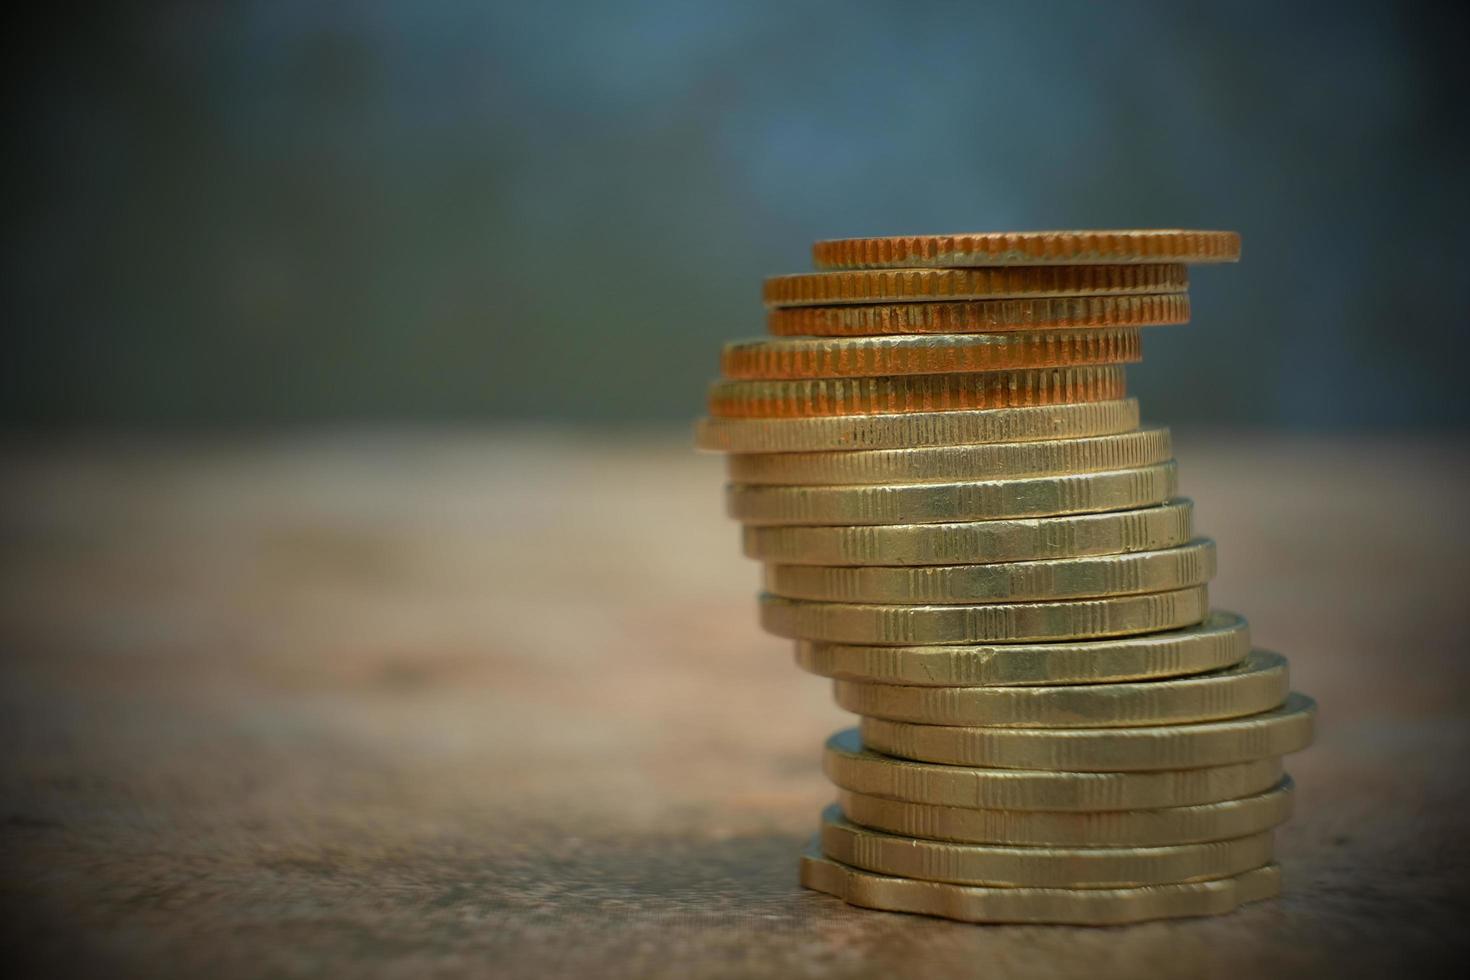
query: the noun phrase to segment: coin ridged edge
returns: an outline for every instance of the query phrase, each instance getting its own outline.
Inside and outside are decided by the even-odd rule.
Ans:
[[[812,259],[817,269],[832,270],[922,267],[1012,266],[1153,263],[1227,263],[1239,261],[1241,245],[1239,233],[1213,230],[1145,229],[1129,230],[1009,232],[877,237],[821,240],[812,245]]]
[[[1232,800],[1163,808],[1086,812],[997,810],[930,804],[890,799],[838,788],[838,805],[851,823],[897,835],[943,841],[1021,846],[1083,846],[1108,847],[1159,846],[1236,838],[1278,827],[1289,819],[1294,807],[1294,784],[1288,775],[1267,791]]]
[[[1183,497],[1159,506],[1120,512],[943,524],[743,527],[742,536],[744,554],[753,559],[790,564],[845,565],[944,565],[1027,561],[1156,550],[1182,545],[1192,537],[1192,502]]]
[[[1269,830],[1230,840],[1147,847],[1064,847],[969,844],[908,837],[862,827],[845,820],[835,804],[823,811],[820,835],[824,855],[845,864],[877,873],[922,880],[984,886],[1060,888],[1134,887],[1227,877],[1267,864],[1273,856],[1273,834]]]
[[[925,725],[863,717],[859,727],[862,742],[880,753],[933,764],[1035,770],[1132,772],[1210,767],[1285,755],[1305,748],[1312,741],[1316,708],[1314,700],[1293,691],[1281,706],[1271,711],[1232,719],[1175,725],[1122,728],[1019,728]]]
[[[703,417],[696,422],[695,444],[699,450],[737,454],[758,453],[835,451],[963,445],[1044,440],[1114,434],[1135,429],[1139,424],[1138,401],[1131,398],[1107,401],[982,410],[804,418],[758,419]]]
[[[879,525],[956,522],[1121,511],[1161,504],[1177,494],[1177,465],[1173,460],[1129,469],[1012,479],[933,483],[841,486],[786,486],[730,484],[726,487],[727,515],[748,525]]]
[[[1277,784],[1284,774],[1280,756],[1269,756],[1224,765],[1141,771],[1077,771],[969,766],[926,762],[884,754],[863,746],[859,729],[844,729],[829,737],[823,746],[822,771],[839,788],[895,800],[966,808],[1024,811],[1091,812],[1154,809],[1218,802],[1258,794]]]
[[[998,333],[1025,330],[1095,329],[1110,327],[1147,327],[1189,323],[1191,311],[1187,293],[1163,293],[997,299],[769,308],[767,315],[767,333],[780,337],[848,337],[892,335],[917,336],[936,334]]]
[[[1149,886],[1133,889],[1041,889],[983,888],[878,875],[841,864],[821,855],[815,846],[802,857],[800,879],[802,886],[837,897],[851,905],[877,910],[929,915],[968,922],[1092,925],[1118,925],[1160,919],[1225,914],[1247,903],[1274,897],[1280,892],[1280,869],[1273,863],[1237,876],[1202,882]]]
[[[810,273],[768,277],[763,284],[762,297],[767,306],[792,306],[1046,296],[1126,294],[1155,294],[1187,291],[1188,271],[1183,264],[1163,264],[1050,266],[1044,267],[854,270]]]
[[[1052,331],[889,337],[774,339],[727,343],[720,358],[722,376],[734,380],[787,380],[967,373],[1139,362],[1142,356],[1141,333],[1136,327]]]
[[[1126,369],[1119,365],[1066,368],[1046,368],[976,373],[777,381],[715,381],[710,386],[707,403],[708,413],[717,418],[813,418],[917,412],[971,411],[1119,400],[1126,395]]]
[[[1172,438],[1168,428],[1156,427],[1100,436],[969,446],[860,450],[836,453],[743,454],[726,457],[726,473],[733,484],[793,486],[848,486],[898,484],[986,482],[1027,477],[1061,476],[1142,468],[1168,462],[1172,456]]]
[[[760,622],[765,631],[788,638],[883,644],[945,644],[971,642],[1062,640],[1146,633],[1182,627],[1202,621],[1208,612],[1207,589],[1202,586],[1160,593],[1053,602],[958,605],[893,605],[807,602],[762,594],[760,598]]]
[[[834,699],[841,708],[864,716],[929,725],[1022,728],[1097,728],[1187,724],[1263,713],[1284,703],[1288,692],[1289,672],[1286,658],[1272,652],[1257,650],[1236,666],[1220,671],[1186,677],[1105,684],[993,687],[931,687],[834,681]]]
[[[933,604],[1046,601],[1161,592],[1205,584],[1213,577],[1216,564],[1214,543],[1210,539],[1197,538],[1181,546],[1163,550],[1081,558],[980,565],[906,566],[838,566],[767,564],[764,571],[764,592],[785,598],[822,601],[887,604]]]
[[[1215,611],[1199,625],[1181,630],[1102,640],[1021,644],[890,646],[796,641],[795,659],[798,667],[820,676],[857,681],[928,686],[996,686],[1100,683],[1188,675],[1226,668],[1247,656],[1251,641],[1248,623],[1237,614]]]

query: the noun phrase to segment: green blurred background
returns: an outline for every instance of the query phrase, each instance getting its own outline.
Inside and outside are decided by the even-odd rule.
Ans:
[[[1175,422],[1321,427],[1465,427],[1467,147],[1461,76],[1466,10],[1451,4],[906,3],[424,3],[115,3],[84,14],[51,10],[9,30],[4,277],[9,333],[0,406],[9,429],[273,427],[349,423],[534,420],[604,423],[687,419],[697,413],[722,340],[760,333],[759,278],[805,268],[811,239],[831,236],[1064,227],[1190,226],[1241,230],[1244,263],[1196,272],[1194,325],[1153,331],[1131,381],[1149,416]]]

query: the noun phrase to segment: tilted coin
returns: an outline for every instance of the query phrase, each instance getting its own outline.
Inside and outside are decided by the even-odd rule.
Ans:
[[[809,273],[769,277],[764,281],[763,300],[768,307],[869,303],[913,302],[1022,297],[1180,293],[1187,291],[1188,273],[1182,264],[1150,264],[1146,265],[1098,265],[1040,268],[996,268],[865,270]]]
[[[1177,491],[1177,468],[1172,461],[1152,466],[1105,472],[987,481],[844,486],[779,486],[730,484],[726,488],[727,514],[743,523],[753,525],[843,525],[940,523],[1129,510],[1161,504],[1174,497]]]
[[[1239,664],[1221,671],[1187,677],[1119,683],[1029,687],[930,687],[834,681],[835,698],[840,707],[863,716],[930,725],[997,726],[1012,728],[1089,728],[1171,725],[1252,715],[1275,708],[1285,702],[1289,683],[1287,661],[1278,654],[1257,650]]]
[[[816,527],[804,526],[746,527],[743,532],[744,552],[748,557],[773,563],[833,565],[941,565],[1027,561],[1156,550],[1181,545],[1191,539],[1192,503],[1182,498],[1160,506],[1120,512],[959,523]]]
[[[898,877],[963,884],[1008,887],[1068,888],[1118,888],[1222,878],[1263,866],[1272,859],[1272,833],[1268,831],[1232,840],[1149,847],[1116,847],[1108,848],[993,845],[939,841],[894,835],[862,827],[845,820],[834,805],[823,812],[820,838],[823,855],[852,867]]]
[[[767,316],[768,333],[778,336],[868,336],[926,334],[993,333],[1021,330],[1137,327],[1188,323],[1190,313],[1189,298],[1184,292],[1153,295],[1084,296],[947,302],[917,302],[871,305],[789,307],[769,309]]]
[[[1215,573],[1215,545],[1208,539],[1196,539],[1181,547],[1147,552],[1045,561],[937,566],[864,566],[766,565],[763,586],[767,593],[785,598],[856,603],[925,604],[1021,602],[1123,595],[1174,590],[1206,584]]]
[[[984,444],[1105,435],[1137,429],[1140,415],[1135,398],[1111,401],[982,410],[775,419],[701,418],[696,425],[696,445],[700,449],[733,453],[763,453],[829,451]]]
[[[1247,622],[1236,614],[1216,611],[1200,624],[1179,630],[1103,640],[1025,644],[902,646],[877,646],[797,641],[795,658],[799,667],[821,676],[865,682],[935,686],[991,686],[1099,683],[1196,674],[1227,667],[1243,660],[1251,648]]]
[[[912,803],[839,790],[839,804],[846,818],[854,824],[905,836],[960,842],[1034,846],[1147,847],[1233,839],[1265,831],[1284,823],[1292,814],[1293,784],[1288,776],[1266,792],[1238,799],[1181,807],[1084,813],[982,809]]]
[[[1118,889],[986,888],[887,876],[860,870],[826,858],[814,846],[802,858],[800,881],[804,887],[838,897],[849,904],[871,909],[936,916],[966,922],[1109,925],[1227,913],[1247,903],[1272,897],[1280,893],[1280,867],[1272,863],[1235,876],[1205,881]]]
[[[840,239],[817,241],[811,249],[815,266],[821,269],[870,269],[874,268],[1068,265],[1146,263],[1222,263],[1240,260],[1240,236],[1236,232],[1171,229],[1132,230],[1003,232]]]
[[[1146,633],[1177,628],[1201,622],[1209,610],[1205,587],[1198,587],[1167,592],[1054,602],[1000,603],[977,605],[892,605],[829,603],[786,599],[765,594],[760,597],[761,627],[775,635],[796,639],[883,644],[944,644],[978,642],[1015,642],[1039,640],[1067,640]]]
[[[1278,755],[1219,766],[1140,772],[1095,772],[961,766],[912,761],[864,748],[856,728],[835,733],[825,744],[822,769],[838,788],[878,797],[927,804],[997,810],[1089,812],[1151,809],[1219,802],[1263,793],[1281,780],[1284,768]]]
[[[711,416],[726,418],[799,418],[920,412],[987,410],[1032,406],[1109,401],[1123,398],[1126,393],[1126,370],[1120,366],[1068,367],[958,374],[776,381],[717,381],[710,386],[708,405]]]
[[[1173,452],[1168,428],[1149,428],[1136,431],[1081,438],[965,446],[867,450],[845,452],[746,454],[728,456],[725,463],[732,484],[841,486],[980,481],[1133,469],[1168,462]]]
[[[1141,338],[1138,328],[894,337],[776,339],[739,342],[726,345],[721,358],[721,374],[730,379],[800,379],[970,373],[1048,367],[1130,363],[1141,360]]]
[[[1174,725],[1129,728],[1053,729],[923,725],[864,717],[859,725],[863,744],[887,754],[946,765],[1115,772],[1216,766],[1288,754],[1306,747],[1311,742],[1316,708],[1314,700],[1293,692],[1280,707],[1260,714],[1226,720]]]

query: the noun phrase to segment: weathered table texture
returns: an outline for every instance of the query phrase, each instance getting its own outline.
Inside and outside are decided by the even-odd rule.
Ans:
[[[851,720],[831,704],[827,683],[795,669],[786,643],[758,632],[753,601],[759,569],[739,555],[737,528],[722,515],[722,461],[690,452],[687,435],[548,430],[347,432],[249,437],[11,441],[3,452],[3,674],[3,940],[8,959],[39,975],[166,976],[896,976],[1393,975],[1464,951],[1470,790],[1466,602],[1470,450],[1462,438],[1175,434],[1184,491],[1197,500],[1197,527],[1220,542],[1214,605],[1246,613],[1259,644],[1290,654],[1295,686],[1320,700],[1319,744],[1288,762],[1299,786],[1297,817],[1277,837],[1287,894],[1224,917],[1117,928],[985,927],[854,909],[796,886],[796,858],[833,793],[818,769],[822,738]]]

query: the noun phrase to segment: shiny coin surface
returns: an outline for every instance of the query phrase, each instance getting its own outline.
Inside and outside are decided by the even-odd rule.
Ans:
[[[746,527],[742,536],[746,556],[774,563],[830,565],[942,565],[1032,561],[1157,550],[1182,545],[1191,539],[1192,505],[1187,499],[1179,499],[1160,506],[1112,513],[962,523],[823,527]]]
[[[732,483],[792,486],[840,486],[985,481],[1132,469],[1161,464],[1171,460],[1172,444],[1168,428],[1150,428],[1129,432],[1082,438],[964,446],[812,453],[747,454],[727,456],[727,471]]]
[[[1205,587],[1158,593],[1053,602],[1001,603],[978,605],[892,605],[828,603],[786,599],[764,593],[760,598],[760,617],[763,628],[774,635],[797,639],[853,643],[894,644],[935,644],[1069,640],[1147,633],[1201,623],[1209,609]]]
[[[1286,658],[1268,651],[1253,651],[1243,662],[1224,670],[1190,677],[1120,683],[1030,687],[925,687],[834,681],[835,699],[842,708],[865,716],[932,725],[997,726],[1016,728],[1092,728],[1182,724],[1258,714],[1279,707],[1287,698],[1289,681]]]
[[[1141,337],[1137,328],[893,337],[776,339],[739,342],[725,346],[721,359],[721,374],[730,379],[801,379],[969,373],[1049,367],[1131,363],[1141,360]]]
[[[817,241],[811,249],[815,266],[821,269],[863,269],[917,267],[1025,266],[1148,263],[1222,263],[1239,261],[1241,244],[1239,233],[1224,231],[1168,229],[1141,230],[1089,230],[975,233],[840,239]]]
[[[863,566],[767,565],[764,576],[765,592],[786,598],[856,603],[923,604],[1022,602],[1109,596],[1168,591],[1206,584],[1215,573],[1215,545],[1209,539],[1196,539],[1183,546],[1158,551],[1046,561],[944,566]]]
[[[1272,834],[1268,831],[1232,840],[1152,847],[1122,847],[1106,848],[991,845],[938,841],[895,835],[858,826],[844,819],[838,807],[832,806],[823,813],[820,837],[823,854],[844,864],[885,875],[951,883],[1007,887],[1088,888],[1129,887],[1221,878],[1268,864],[1273,855]]]
[[[726,489],[727,514],[743,523],[753,525],[845,525],[941,523],[1126,510],[1161,504],[1177,495],[1177,471],[1173,461],[1152,466],[1115,471],[1005,480],[853,486],[781,486],[729,484]]]
[[[1136,327],[1187,323],[1191,312],[1187,294],[1121,295],[865,305],[772,308],[767,315],[768,333],[778,336],[872,336],[930,334],[997,333],[1019,330]]]
[[[1076,728],[1054,729],[925,725],[863,717],[860,728],[863,744],[883,753],[916,760],[963,766],[1115,772],[1216,766],[1283,755],[1305,748],[1312,740],[1316,707],[1311,698],[1293,692],[1280,707],[1260,714],[1226,720],[1177,725],[1124,728]]]
[[[1227,667],[1243,660],[1251,648],[1248,623],[1236,614],[1216,611],[1200,624],[1179,630],[1114,639],[1057,643],[944,646],[877,646],[797,641],[795,662],[805,670],[823,676],[854,681],[941,687],[1086,684],[1197,674]]]
[[[1188,288],[1188,271],[1182,264],[1149,264],[1145,265],[1100,265],[1041,268],[971,268],[837,271],[767,277],[763,287],[763,300],[768,307],[937,301],[1023,297],[1182,293]]]
[[[1268,791],[1235,800],[1170,808],[1082,813],[982,809],[910,803],[839,789],[839,803],[846,818],[855,824],[898,835],[948,841],[1029,846],[1148,847],[1233,839],[1266,831],[1285,822],[1292,813],[1293,785],[1288,776]]]
[[[1139,412],[1136,399],[986,410],[775,419],[702,418],[696,425],[696,444],[699,449],[732,453],[777,453],[968,445],[1082,437],[1126,432],[1138,428]]]
[[[1262,793],[1279,783],[1284,773],[1280,757],[1274,756],[1214,767],[1138,772],[1083,772],[971,767],[918,762],[886,755],[863,747],[857,729],[848,729],[831,736],[824,747],[823,771],[838,788],[872,796],[926,804],[993,810],[1091,812],[1152,809],[1220,802]]]
[[[852,867],[823,856],[815,846],[802,858],[801,882],[804,887],[838,897],[850,904],[870,909],[928,915],[968,922],[1115,925],[1162,919],[1224,914],[1244,904],[1276,896],[1280,890],[1280,870],[1274,863],[1230,877],[1198,882],[1115,889],[994,888],[959,885],[881,875]]]
[[[1126,393],[1126,370],[1120,366],[1053,368],[961,374],[773,381],[729,380],[712,383],[707,404],[712,416],[726,418],[799,418],[920,412],[987,410],[1032,406],[1109,401],[1123,398]]]

